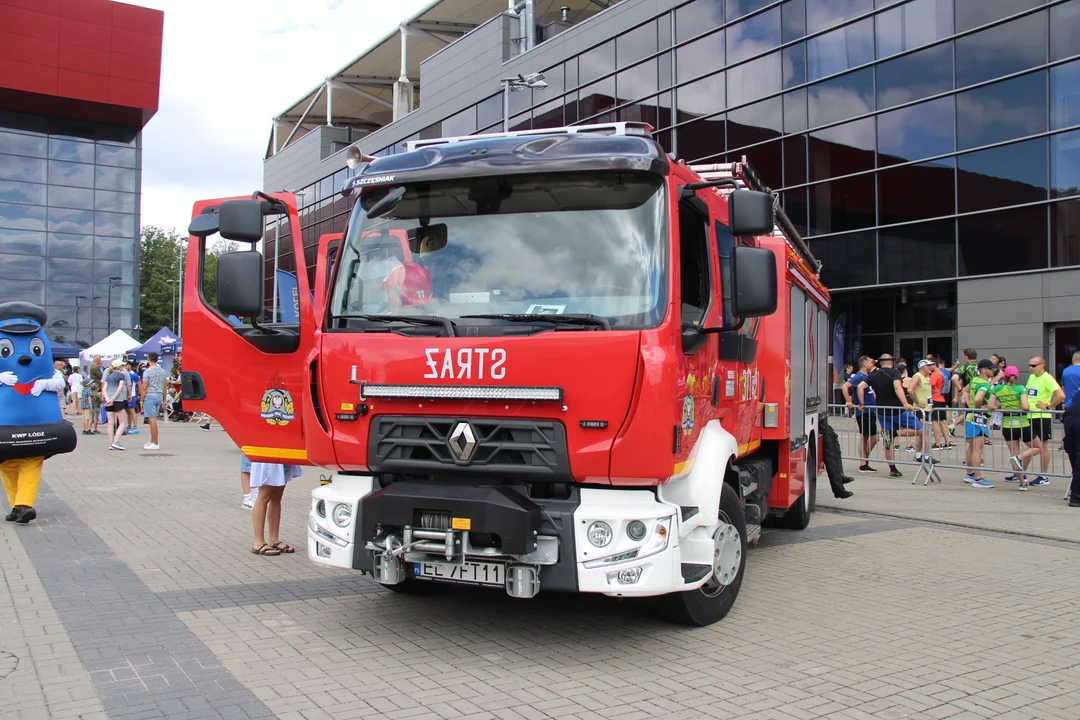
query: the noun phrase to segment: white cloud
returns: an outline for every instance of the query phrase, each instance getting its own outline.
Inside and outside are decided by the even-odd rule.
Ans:
[[[402,0],[391,4],[369,0],[310,0],[300,3],[277,0],[126,0],[135,4],[165,11],[159,110],[143,131],[142,223],[185,232],[193,203],[200,198],[247,194],[262,187],[262,162],[270,132],[270,120],[430,1]]]

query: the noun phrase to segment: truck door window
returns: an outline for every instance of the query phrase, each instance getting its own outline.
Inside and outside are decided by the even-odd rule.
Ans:
[[[736,241],[729,228],[720,221],[715,221],[715,230],[720,269],[720,282],[722,288],[726,288],[732,281],[732,257]],[[733,326],[736,322],[736,318],[731,314],[729,306],[722,307],[724,326]]]
[[[704,319],[710,296],[710,277],[707,238],[707,218],[685,202],[679,204],[679,227],[682,316],[682,322],[697,325]]]

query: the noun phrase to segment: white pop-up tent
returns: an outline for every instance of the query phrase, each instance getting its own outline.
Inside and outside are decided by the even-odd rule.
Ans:
[[[89,364],[95,356],[100,355],[104,361],[123,356],[123,354],[141,345],[141,343],[123,331],[118,329],[104,339],[86,349],[81,351],[80,358],[83,362]]]

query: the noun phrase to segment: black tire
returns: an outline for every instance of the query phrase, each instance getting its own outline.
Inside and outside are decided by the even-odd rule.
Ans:
[[[807,482],[803,493],[792,507],[779,518],[778,526],[785,529],[802,530],[808,527],[812,513],[816,507],[817,465],[814,449],[814,440],[812,437],[808,453]]]
[[[692,626],[708,626],[724,618],[733,606],[738,595],[745,572],[747,543],[743,503],[734,487],[725,482],[720,501],[721,519],[734,526],[740,537],[739,564],[735,579],[725,587],[711,578],[701,588],[690,591],[672,593],[655,599],[654,611],[661,617],[671,622]]]

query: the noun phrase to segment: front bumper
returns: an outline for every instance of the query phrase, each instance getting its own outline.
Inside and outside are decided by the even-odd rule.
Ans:
[[[694,589],[704,582],[704,576],[685,583],[680,548],[678,507],[660,500],[649,490],[575,488],[570,500],[531,499],[512,495],[521,490],[505,485],[496,493],[479,492],[476,486],[396,483],[390,506],[385,492],[376,492],[373,477],[334,476],[332,483],[313,489],[308,528],[308,556],[313,562],[333,567],[356,569],[381,576],[383,552],[399,547],[407,535],[389,522],[403,523],[401,509],[413,499],[415,512],[439,511],[439,498],[454,498],[454,518],[471,518],[471,532],[499,535],[496,530],[509,531],[508,517],[529,525],[537,515],[530,512],[522,513],[521,507],[538,506],[540,520],[534,531],[543,549],[557,548],[554,561],[547,552],[530,554],[517,547],[520,538],[508,539],[509,553],[473,552],[466,529],[453,530],[468,552],[449,558],[407,549],[399,550],[394,562],[401,561],[406,566],[400,577],[412,577],[412,562],[461,563],[465,561],[496,562],[534,567],[540,590],[600,593],[622,597],[652,596]],[[598,521],[610,527],[610,539],[600,548],[589,540],[589,528]],[[352,508],[348,527],[339,527],[333,520],[334,507],[342,503]],[[644,538],[631,537],[644,525]]]

